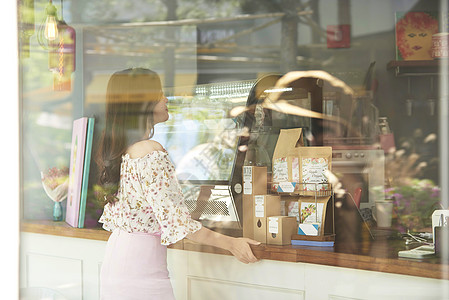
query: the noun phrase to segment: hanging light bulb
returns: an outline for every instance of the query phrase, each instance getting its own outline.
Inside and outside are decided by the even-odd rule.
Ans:
[[[45,33],[45,38],[49,40],[54,40],[57,38],[58,34],[58,32],[56,20],[54,16],[48,16],[46,20]]]
[[[46,11],[47,17],[45,23],[45,30],[44,34],[46,39],[51,41],[56,39],[58,36],[58,30],[56,16],[57,8],[52,4],[52,0],[50,0],[48,6],[47,4]]]
[[[52,0],[50,0],[46,7],[45,11],[45,15],[37,30],[37,41],[43,48],[47,50],[49,46],[49,42],[56,40],[59,34],[58,25],[57,11],[56,7],[52,4]]]

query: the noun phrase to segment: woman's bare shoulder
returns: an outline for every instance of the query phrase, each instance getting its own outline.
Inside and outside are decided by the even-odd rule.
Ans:
[[[155,141],[151,140],[144,140],[136,143],[132,145],[127,149],[127,153],[129,154],[130,158],[138,158],[143,157],[146,155],[155,151],[163,151],[165,150],[161,144]]]

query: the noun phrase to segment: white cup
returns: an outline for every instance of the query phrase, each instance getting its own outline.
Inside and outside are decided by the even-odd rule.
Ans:
[[[376,221],[379,228],[387,228],[391,227],[392,222],[392,218],[393,202],[391,201],[385,200],[387,201],[376,201],[375,204],[375,210],[374,215],[373,215]]]

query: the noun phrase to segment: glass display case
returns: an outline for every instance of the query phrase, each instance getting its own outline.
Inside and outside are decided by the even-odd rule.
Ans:
[[[168,89],[165,94],[173,94],[169,98],[170,120],[156,126],[154,139],[160,142],[167,150],[176,167],[177,175],[183,189],[187,204],[194,218],[197,218],[210,227],[222,227],[239,228],[242,217],[242,165],[266,166],[271,175],[271,158],[280,128],[300,127],[310,131],[312,123],[311,119],[265,108],[261,105],[275,91],[274,87],[281,75],[271,74],[254,80],[214,83],[182,88],[184,95],[178,95]],[[310,98],[303,88],[291,88],[283,92],[288,101],[309,110],[311,103]]]
[[[169,106],[170,119],[165,123],[156,125],[154,139],[162,144],[169,154],[176,167],[176,173],[186,199],[186,203],[193,217],[202,221],[204,225],[211,227],[218,227],[239,228],[241,216],[238,190],[232,189],[231,183],[234,176],[241,171],[241,156],[243,152],[238,150],[239,139],[244,132],[244,115],[231,116],[231,111],[238,107],[245,107],[248,96],[254,84],[254,80],[201,85],[182,88],[184,95],[176,95],[173,91],[167,90],[165,94],[174,95],[169,97]]]
[[[276,74],[269,74],[253,80],[214,83],[168,90],[170,119],[165,123],[156,125],[154,139],[160,142],[167,150],[176,167],[177,176],[181,184],[190,211],[193,217],[202,221],[208,227],[240,228],[242,217],[242,165],[266,166],[268,173],[267,194],[271,184],[271,160],[280,130],[291,128],[303,128],[305,144],[314,146],[331,145],[334,149],[335,169],[349,188],[348,192],[352,198],[358,188],[363,191],[358,207],[371,209],[375,200],[370,194],[376,185],[383,185],[383,154],[376,147],[377,110],[368,97],[355,96],[351,97],[340,96],[333,100],[335,106],[349,107],[349,111],[342,113],[335,117],[330,105],[331,100],[322,95],[340,95],[345,93],[339,92],[324,80],[316,77],[299,76],[282,88],[275,86],[283,76]],[[276,100],[272,100],[274,94],[278,94]],[[373,114],[367,114],[366,110],[371,110]]]

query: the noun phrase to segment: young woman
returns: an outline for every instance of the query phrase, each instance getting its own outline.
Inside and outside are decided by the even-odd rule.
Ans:
[[[151,70],[138,68],[125,70],[113,74],[108,83],[106,98],[105,128],[98,148],[97,161],[100,176],[99,181],[105,192],[104,197],[107,202],[100,220],[104,229],[112,232],[107,244],[105,257],[101,268],[100,289],[101,299],[174,299],[173,293],[168,274],[166,260],[167,246],[185,238],[198,242],[229,250],[237,259],[244,263],[249,263],[257,261],[250,248],[250,244],[256,245],[260,243],[249,239],[229,237],[209,230],[191,218],[175,175],[175,169],[165,150],[158,142],[151,140],[154,132],[154,125],[168,120],[167,98],[163,94],[160,80],[157,74]],[[133,140],[129,133],[134,132],[145,127],[146,131],[142,139]]]

